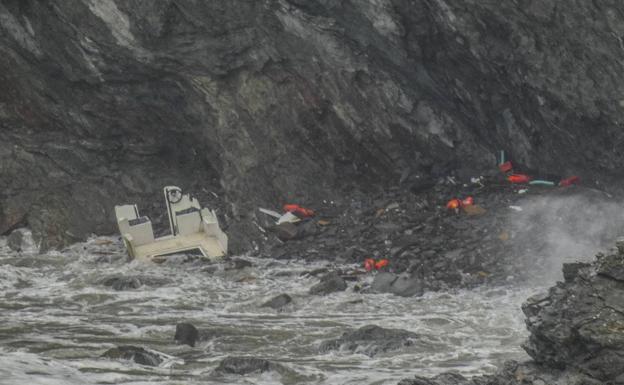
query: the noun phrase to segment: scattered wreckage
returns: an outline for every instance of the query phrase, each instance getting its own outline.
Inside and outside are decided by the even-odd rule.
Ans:
[[[188,194],[183,194],[181,188],[174,186],[167,186],[163,188],[171,235],[155,238],[151,220],[146,216],[141,216],[136,204],[115,206],[115,213],[120,233],[129,255],[137,259],[152,260],[157,257],[194,250],[199,250],[204,257],[213,260],[219,259],[227,253],[228,237],[221,229],[215,212],[206,208],[202,208],[196,198]]]

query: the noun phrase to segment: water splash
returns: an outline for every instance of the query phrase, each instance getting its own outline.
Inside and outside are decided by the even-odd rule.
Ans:
[[[5,383],[22,383],[27,376],[31,383],[51,384],[82,383],[156,383],[169,384],[198,381],[203,383],[296,384],[394,384],[401,378],[417,375],[433,375],[453,368],[469,375],[491,372],[504,360],[527,358],[518,346],[525,336],[519,305],[535,289],[483,289],[450,293],[430,293],[420,298],[405,298],[388,295],[362,295],[352,289],[324,297],[308,296],[307,291],[318,280],[301,273],[333,264],[249,258],[254,267],[239,270],[227,269],[226,264],[210,265],[184,258],[160,265],[128,261],[117,238],[95,238],[60,252],[38,255],[31,253],[12,254],[0,240],[0,288],[4,289],[0,302],[0,372]],[[368,324],[404,329],[423,335],[428,349],[406,349],[369,358],[365,355],[342,352],[318,353],[322,340],[337,338],[344,332]],[[246,376],[216,376],[213,372],[219,361],[229,355],[250,355],[268,359],[285,366],[285,371]],[[138,345],[171,356],[164,365],[156,368],[144,367],[135,363],[99,358],[103,352],[116,345]],[[174,324],[185,321],[193,323],[205,334],[211,335],[193,348],[173,344]],[[144,285],[135,290],[117,291],[101,284],[103,278],[119,274],[140,277]],[[281,312],[259,306],[281,292],[290,294],[294,301]]]

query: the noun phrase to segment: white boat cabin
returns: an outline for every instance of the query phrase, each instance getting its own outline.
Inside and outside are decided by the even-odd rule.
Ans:
[[[211,259],[217,259],[227,254],[228,237],[221,229],[215,212],[206,208],[202,208],[197,200],[188,194],[183,194],[181,188],[174,186],[168,186],[163,189],[164,193],[171,234],[160,238],[155,238],[151,220],[146,216],[140,216],[138,208],[134,204],[115,206],[115,212],[120,233],[130,256],[134,258],[151,260],[155,257],[178,253],[193,250],[199,250],[204,257]]]

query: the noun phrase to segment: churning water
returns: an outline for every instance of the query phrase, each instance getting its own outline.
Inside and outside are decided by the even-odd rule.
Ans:
[[[431,375],[456,369],[467,375],[488,373],[505,360],[527,358],[519,346],[526,334],[520,305],[535,289],[484,289],[446,293],[431,293],[419,298],[403,298],[390,295],[360,294],[352,289],[322,297],[311,296],[306,293],[318,280],[300,273],[331,264],[248,258],[255,266],[239,270],[226,270],[222,264],[208,265],[179,258],[161,265],[127,261],[117,238],[95,238],[60,252],[37,255],[31,250],[18,254],[10,252],[3,238],[0,243],[0,384],[281,384],[396,384],[399,379],[416,375]],[[340,336],[344,332],[369,324],[412,331],[423,336],[424,344],[371,357],[344,351],[319,354],[319,346],[322,341]],[[280,363],[286,370],[245,376],[217,375],[212,371],[227,355],[260,357]],[[103,352],[117,345],[135,345],[164,354],[167,359],[158,367],[147,367],[128,361],[117,361],[101,357]],[[207,337],[194,348],[174,344],[175,324],[190,321]],[[146,284],[137,289],[117,291],[100,283],[103,278],[118,274],[141,277]],[[263,302],[280,293],[290,294],[294,301],[281,311],[259,307]]]

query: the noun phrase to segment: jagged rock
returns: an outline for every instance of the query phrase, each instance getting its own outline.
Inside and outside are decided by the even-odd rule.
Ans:
[[[194,347],[196,342],[199,338],[199,333],[195,326],[189,323],[180,323],[176,325],[176,330],[175,334],[174,339],[178,344],[185,344]]]
[[[24,238],[23,235],[22,230],[18,229],[16,230],[15,230],[8,236],[7,240],[7,244],[10,249],[17,252],[23,251],[22,250]]]
[[[258,372],[260,373],[269,371],[274,369],[276,365],[267,360],[253,357],[227,357],[221,361],[219,365],[214,371],[218,372],[230,374],[244,375]]]
[[[290,303],[292,302],[292,298],[287,294],[280,294],[261,305],[261,307],[269,307],[278,310]]]
[[[336,272],[331,272],[321,277],[320,282],[312,287],[309,292],[314,295],[326,295],[334,292],[343,291],[347,289],[347,284],[345,280]]]
[[[420,336],[415,333],[399,329],[388,329],[373,325],[367,325],[356,330],[344,333],[340,338],[323,342],[320,348],[323,353],[332,350],[344,349],[353,352],[365,354],[371,357],[384,352],[396,350],[413,345],[415,341],[419,340]]]
[[[571,282],[578,276],[581,269],[585,269],[591,266],[590,264],[586,263],[565,263],[562,268],[564,280],[567,282]]]
[[[141,365],[154,366],[160,365],[163,361],[162,357],[154,353],[148,351],[141,347],[129,346],[118,346],[107,351],[101,356],[113,359],[118,359],[131,360]]]
[[[601,257],[595,264],[596,275],[588,269],[579,269],[576,273],[581,279],[567,280],[550,289],[546,297],[529,299],[523,306],[530,335],[524,347],[527,352],[536,362],[558,368],[575,368],[598,380],[613,381],[620,376],[624,376],[624,287],[622,283],[624,268],[624,256],[616,253]]]

